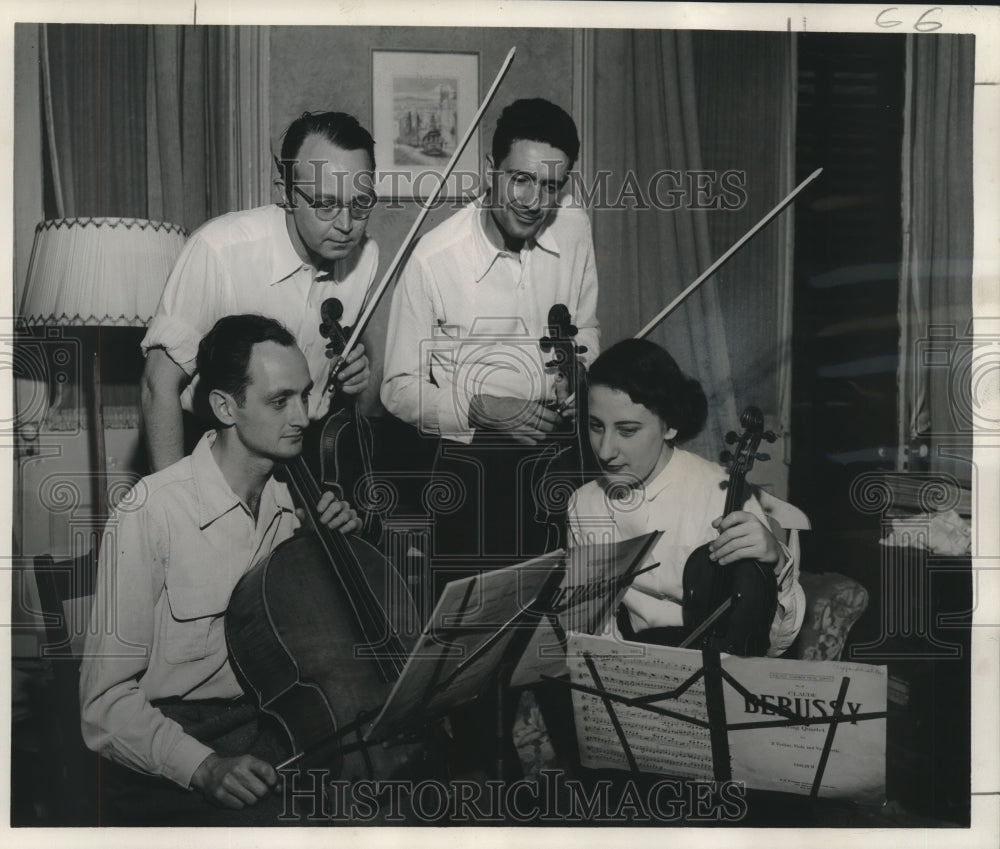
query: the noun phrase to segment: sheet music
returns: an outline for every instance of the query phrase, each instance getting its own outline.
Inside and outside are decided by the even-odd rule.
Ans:
[[[567,662],[572,683],[597,687],[586,660],[590,657],[604,690],[626,697],[648,696],[669,691],[682,685],[701,668],[701,654],[687,650],[625,642],[615,639],[572,632],[568,636]],[[619,721],[639,770],[675,776],[710,780],[714,777],[709,728],[640,707],[611,702],[611,707]],[[598,696],[574,690],[572,694],[581,761],[586,767],[629,769],[629,762],[603,699]],[[648,704],[708,723],[704,681],[699,679],[678,697],[661,699]]]
[[[608,634],[612,632],[613,612],[629,583],[628,576],[633,575],[660,536],[660,531],[614,543],[588,545],[570,549],[566,555],[566,573],[553,601],[553,616],[558,622],[557,627],[549,620],[542,621],[532,637],[512,678],[511,686],[525,686],[537,682],[543,676],[557,677],[566,673],[565,650],[562,636],[570,631]]]
[[[430,715],[439,714],[482,695],[511,640],[527,628],[536,629],[537,621],[506,628],[502,636],[480,653],[476,655],[502,627],[533,602],[552,572],[563,560],[564,552],[557,551],[523,563],[448,583],[380,714],[367,733],[364,739],[379,740],[408,727],[416,726]],[[436,689],[447,680],[447,686]],[[461,673],[454,675],[460,665]]]
[[[744,781],[751,788],[810,794],[829,728],[829,723],[740,730],[732,727],[739,723],[783,720],[768,705],[779,705],[807,717],[831,716],[844,678],[849,679],[842,713],[850,715],[885,712],[887,705],[887,674],[885,666],[819,661],[726,657],[721,665],[750,692],[765,699],[764,705],[755,705],[727,684],[724,689],[733,779]],[[885,794],[886,722],[885,718],[838,723],[822,778],[820,797],[847,797],[860,801],[881,802]]]
[[[811,794],[832,724],[818,720],[833,716],[842,688],[846,686],[840,713],[855,720],[837,723],[823,770],[818,796],[848,798],[862,802],[881,802],[885,795],[886,721],[887,673],[885,666],[836,662],[722,656],[721,667],[732,680],[722,681],[732,778],[753,789]],[[641,706],[610,702],[640,771],[711,780],[713,773],[709,728],[644,708],[651,705],[708,722],[704,682],[701,678],[678,697],[659,699]],[[611,637],[570,633],[567,653],[571,682],[627,698],[668,693],[690,679],[702,666],[702,654],[696,651],[625,642]],[[574,714],[582,764],[594,768],[630,769],[628,758],[603,698],[573,689]],[[779,709],[790,711],[794,717],[781,716]],[[588,657],[600,683],[587,664]]]

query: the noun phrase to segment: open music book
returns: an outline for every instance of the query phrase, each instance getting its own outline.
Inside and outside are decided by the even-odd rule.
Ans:
[[[565,629],[572,628],[596,631],[604,627],[634,573],[660,535],[656,533],[630,540],[568,552],[559,550],[528,561],[448,583],[378,717],[365,734],[365,741],[383,741],[418,727],[430,719],[492,691],[490,685],[505,667],[509,673],[517,665],[515,678],[527,684],[539,680],[541,674],[565,674],[566,668]]]
[[[582,764],[592,768],[613,768],[709,781],[730,778],[752,788],[878,803],[885,799],[887,667],[855,663],[717,655],[722,685],[722,702],[713,704],[705,673],[705,655],[699,651],[626,642],[612,637],[572,633],[568,635],[568,655],[576,725]],[[712,739],[712,728],[725,730],[721,745]]]

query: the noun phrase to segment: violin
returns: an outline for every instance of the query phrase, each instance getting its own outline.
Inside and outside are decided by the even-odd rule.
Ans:
[[[770,646],[770,629],[777,607],[777,581],[772,566],[747,559],[724,565],[709,559],[709,545],[705,544],[691,553],[685,564],[683,575],[683,623],[688,635],[680,647],[710,647],[722,652],[744,656],[764,656]],[[769,456],[757,452],[761,439],[774,443],[776,436],[763,430],[763,413],[751,405],[741,415],[742,435],[731,432],[725,437],[728,444],[738,443],[735,453],[724,452],[723,459],[731,462],[724,516],[741,509],[746,499],[746,476],[756,460],[766,460]]]
[[[377,545],[382,541],[383,523],[379,514],[374,510],[370,490],[373,474],[374,439],[370,421],[359,411],[356,397],[340,392],[335,397],[335,407],[323,424],[319,439],[319,479],[322,484],[337,491],[341,500],[346,500],[356,507],[362,522],[361,532],[367,540]],[[328,298],[322,303],[320,333],[327,341],[326,358],[334,359],[344,353],[352,329],[339,324],[344,312],[342,302],[336,298]],[[335,375],[331,373],[326,390],[332,393],[336,387]]]
[[[553,305],[549,312],[546,333],[539,341],[541,351],[552,354],[552,359],[545,363],[548,372],[558,374],[566,385],[566,399],[560,407],[560,411],[571,402],[575,402],[575,415],[562,431],[556,430],[552,435],[552,447],[535,463],[532,481],[536,507],[535,521],[547,527],[547,542],[545,552],[565,547],[565,518],[569,498],[575,490],[599,473],[600,467],[587,435],[587,383],[585,367],[579,357],[588,350],[574,341],[578,331],[566,306],[562,303]]]

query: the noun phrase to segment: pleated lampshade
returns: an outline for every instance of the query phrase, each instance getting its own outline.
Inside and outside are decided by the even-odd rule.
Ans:
[[[153,316],[169,273],[185,242],[187,232],[177,225],[131,218],[74,218],[44,221],[37,226],[20,316],[28,325],[93,326],[143,326]]]

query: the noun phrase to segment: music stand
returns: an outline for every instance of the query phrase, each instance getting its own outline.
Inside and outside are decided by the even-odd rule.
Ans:
[[[451,582],[447,585],[391,693],[364,739],[371,741],[386,741],[443,715],[491,690],[490,683],[505,684],[562,579],[565,553],[559,550],[527,562]]]
[[[719,651],[708,648],[699,651],[700,666],[672,689],[635,696],[626,696],[613,692],[602,679],[591,651],[585,648],[575,656],[581,657],[591,684],[569,681],[563,682],[572,689],[595,697],[601,701],[622,750],[623,757],[629,771],[635,773],[641,772],[634,749],[637,744],[658,745],[656,741],[633,735],[631,740],[614,708],[621,705],[693,725],[709,731],[711,748],[711,775],[692,776],[722,782],[732,780],[729,733],[755,729],[788,726],[828,725],[809,795],[819,797],[837,729],[843,723],[886,719],[887,710],[845,713],[844,709],[851,680],[850,674],[841,674],[837,695],[832,703],[832,713],[824,716],[811,716],[778,704],[767,702],[765,711],[778,716],[774,719],[730,723],[727,718],[723,684],[728,685],[750,705],[763,709],[762,700],[726,669]],[[704,678],[705,687],[705,719],[665,707],[661,703],[678,699]],[[584,634],[571,636],[571,648],[588,645]],[[830,662],[790,661],[771,659],[777,662],[828,666]],[[661,647],[644,645],[643,648],[655,651]],[[687,653],[692,650],[670,649]]]

